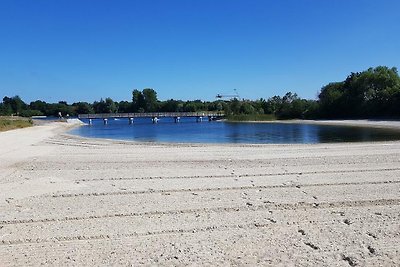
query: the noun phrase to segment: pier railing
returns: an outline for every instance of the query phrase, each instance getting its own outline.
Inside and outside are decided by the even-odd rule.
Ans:
[[[98,119],[119,118],[151,118],[174,117],[209,117],[220,118],[224,116],[224,112],[154,112],[150,113],[112,113],[90,114],[79,114],[77,118],[84,119]]]

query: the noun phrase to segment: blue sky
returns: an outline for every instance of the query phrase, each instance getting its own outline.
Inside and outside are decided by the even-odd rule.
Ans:
[[[109,96],[115,100],[130,100],[132,89],[154,88],[158,93],[159,99],[214,100],[217,93],[232,94],[235,87],[241,97],[249,99],[267,98],[274,95],[281,95],[288,91],[297,92],[301,97],[315,99],[321,86],[333,81],[343,80],[351,71],[361,71],[373,66],[383,65],[400,67],[400,0],[242,0],[144,0],[140,1],[62,0],[0,0],[0,97],[18,95],[27,102],[40,99],[50,102],[62,100],[70,102],[98,100]]]

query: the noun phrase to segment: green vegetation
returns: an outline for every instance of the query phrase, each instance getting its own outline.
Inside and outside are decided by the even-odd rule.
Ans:
[[[244,114],[241,114],[237,115],[227,115],[226,118],[229,121],[234,122],[253,121],[272,121],[277,120],[276,116],[275,116],[272,114],[247,114],[249,115]]]
[[[323,87],[319,96],[319,116],[326,118],[359,118],[382,117],[396,117],[400,116],[400,78],[396,68],[381,67],[371,68],[363,72],[351,73],[344,81],[340,82],[331,83]]]
[[[267,100],[261,99],[254,101],[245,100],[241,101],[234,99],[226,103],[224,107],[224,111],[228,118],[232,118],[236,121],[235,117],[240,118],[243,120],[259,120],[264,117],[268,120],[275,119],[291,119],[296,118],[307,119],[314,118],[318,107],[317,101],[302,99],[295,94],[288,92],[283,97],[277,96],[272,97]],[[268,115],[270,116],[263,116]]]
[[[249,100],[234,98],[230,100],[203,101],[199,100],[185,101],[172,99],[164,101],[158,100],[156,91],[150,88],[146,88],[142,90],[134,89],[131,96],[131,101],[124,101],[116,102],[109,98],[102,99],[93,103],[79,102],[70,105],[63,101],[56,103],[49,103],[39,100],[26,104],[19,96],[5,97],[0,105],[0,115],[16,115],[27,117],[38,115],[56,116],[60,111],[64,116],[68,114],[72,116],[79,114],[96,113],[162,112],[200,112],[209,111],[224,112],[227,118],[233,121],[286,119],[357,118],[389,118],[400,117],[400,78],[396,68],[391,68],[381,66],[361,72],[352,73],[343,81],[330,83],[322,88],[317,100],[309,100],[300,98],[297,94],[289,92],[282,96],[274,96],[267,99]]]
[[[32,126],[32,122],[30,119],[22,118],[4,117],[0,117],[0,132],[14,129],[23,128],[27,127]]]

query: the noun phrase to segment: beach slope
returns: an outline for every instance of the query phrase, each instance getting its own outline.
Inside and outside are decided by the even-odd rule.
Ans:
[[[0,133],[0,266],[50,265],[54,266],[121,265],[264,265],[396,266],[400,264],[400,151],[400,142],[350,143],[306,145],[208,145],[186,144],[152,144],[80,138],[63,133],[67,127],[62,122]]]

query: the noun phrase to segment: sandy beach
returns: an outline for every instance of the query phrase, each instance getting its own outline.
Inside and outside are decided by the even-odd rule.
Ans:
[[[400,142],[343,143],[304,145],[212,145],[190,144],[152,144],[82,138],[66,134],[67,123],[54,123],[0,133],[0,266],[50,265],[55,266],[166,265],[197,265],[328,266],[400,266]]]

